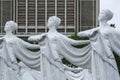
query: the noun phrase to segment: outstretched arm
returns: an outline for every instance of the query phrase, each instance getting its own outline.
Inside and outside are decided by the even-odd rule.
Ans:
[[[90,43],[90,41],[88,40],[76,40],[69,38],[65,36],[64,38],[67,40],[65,41],[67,41],[72,45],[81,45]]]
[[[28,39],[28,41],[38,41],[36,42],[40,41],[43,41],[45,39],[46,35],[46,33],[40,35],[30,36]]]
[[[20,39],[21,44],[22,43],[25,48],[34,49],[39,49],[41,47],[37,44],[32,44],[27,42]]]
[[[89,37],[89,35],[91,31],[92,30],[85,30],[87,31],[82,31],[77,34],[79,37]]]
[[[78,45],[89,44],[90,42],[90,40],[76,40],[68,38],[67,40],[73,45]]]
[[[90,37],[90,36],[92,33],[93,32],[98,30],[100,28],[93,28],[95,29],[85,30],[87,31],[82,31],[77,34],[79,37]]]

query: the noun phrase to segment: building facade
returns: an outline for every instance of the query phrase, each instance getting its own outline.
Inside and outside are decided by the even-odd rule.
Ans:
[[[41,33],[46,32],[48,31],[47,26],[46,26],[48,18],[55,15],[61,18],[62,21],[60,26],[58,27],[58,31],[64,34],[73,34],[73,33],[88,29],[95,27],[98,25],[97,17],[99,12],[99,0],[0,0],[0,33],[3,34],[4,34],[4,30],[3,29],[6,21],[13,20],[17,22],[18,24],[18,29],[15,33],[19,35],[26,35],[37,34]]]

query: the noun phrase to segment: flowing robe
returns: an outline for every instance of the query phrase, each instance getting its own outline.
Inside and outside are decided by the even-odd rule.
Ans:
[[[73,47],[69,41],[66,39],[68,38],[60,34],[57,35],[57,36],[50,38],[48,34],[47,38],[44,41],[45,45],[44,43],[43,46],[40,47],[41,51],[35,52],[33,52],[27,49],[33,46],[30,44],[20,39],[15,36],[11,36],[13,37],[9,40],[4,39],[6,38],[1,39],[0,52],[0,80],[21,80],[21,76],[22,76],[21,72],[19,71],[20,66],[23,69],[23,80],[26,80],[30,78],[30,77],[34,78],[31,80],[63,80],[70,79],[68,80],[74,79],[74,80],[78,79],[82,80],[83,79],[85,80],[90,79],[88,75],[86,74],[89,74],[88,70],[82,70],[80,73],[76,74],[70,71],[66,70],[65,72],[64,68],[65,69],[64,67],[61,59],[64,57],[68,60],[72,62],[72,63],[76,62],[75,65],[79,65],[79,67],[81,63],[83,67],[85,63],[86,64],[90,63],[91,56],[88,55],[87,57],[83,54],[87,54],[87,52],[91,49],[89,48],[84,48],[80,50],[76,51],[78,49]],[[18,58],[22,63],[19,67],[19,65],[17,61]],[[90,66],[88,65],[84,67],[90,70]],[[80,60],[86,61],[82,63],[81,62],[79,63]],[[24,74],[24,70],[25,72],[27,69],[27,73]],[[88,41],[84,41],[87,43],[88,43]],[[85,56],[85,59],[82,58]],[[37,71],[34,70],[39,70],[39,72]],[[69,47],[69,48],[66,47],[70,46]],[[60,51],[64,50],[63,51],[63,52]],[[87,51],[85,50],[88,49]],[[88,59],[87,61],[85,60]],[[31,76],[28,75],[30,74]],[[81,55],[80,53],[81,51]],[[64,54],[65,52],[65,56]],[[89,52],[88,54],[90,54]],[[22,65],[24,66],[21,66]],[[25,76],[26,75],[28,76]]]
[[[3,36],[3,39],[1,39],[0,50],[0,80],[21,80],[20,72],[19,70],[19,66],[17,60],[18,59],[31,68],[36,70],[40,70],[40,54],[39,50],[38,52],[33,52],[27,49],[29,45],[30,48],[30,44],[20,39],[15,36],[11,36],[13,37],[9,40],[6,40]],[[31,46],[32,48],[32,45]]]
[[[120,34],[116,29],[109,27],[107,27],[104,31],[100,29],[99,29],[95,31],[91,31],[91,33],[89,35],[91,44],[90,44],[92,48],[92,64],[91,62],[92,76],[93,80],[120,80],[120,78],[117,67],[115,59],[113,53],[114,52],[118,55],[120,56],[120,41],[119,43],[120,39]]]
[[[90,69],[91,67],[91,48],[89,44],[87,47],[79,49],[72,46],[73,43],[70,42],[66,36],[62,35],[59,33],[52,33],[56,35],[54,35],[47,33],[46,37],[45,38],[45,39],[40,42],[39,41],[41,53],[41,71],[42,79],[40,80],[65,80],[70,78],[72,80],[70,77],[71,73],[70,71],[70,75],[67,75],[66,76],[66,72],[69,74],[69,70],[68,72],[66,71],[64,70],[64,65],[63,67],[62,59],[63,57],[67,59],[70,62],[77,66],[82,67],[86,69]],[[72,74],[72,78],[73,76],[74,75],[75,80],[79,79],[80,80],[86,80],[91,78],[84,79],[82,78],[86,76],[86,74],[85,76],[86,72],[88,74],[87,76],[89,76],[90,76],[88,72],[84,71],[81,73],[83,74],[79,73],[81,74]],[[88,41],[84,41],[84,43],[88,43]],[[74,42],[76,42],[75,40]]]

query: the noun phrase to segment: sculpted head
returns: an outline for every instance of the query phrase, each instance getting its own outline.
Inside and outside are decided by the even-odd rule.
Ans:
[[[16,30],[17,28],[17,23],[13,21],[7,21],[5,25],[4,30],[5,32],[10,31],[12,32]]]
[[[61,21],[61,19],[59,17],[55,16],[51,16],[50,18],[49,16],[47,27],[48,25],[48,29],[49,28],[53,27],[56,28],[60,25]]]
[[[106,9],[107,10],[102,10],[99,15],[99,18],[98,16],[99,21],[104,21],[104,20],[108,21],[112,19],[113,15],[113,14],[110,10]]]

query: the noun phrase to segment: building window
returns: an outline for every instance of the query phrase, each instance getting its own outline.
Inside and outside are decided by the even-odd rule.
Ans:
[[[78,8],[77,6],[78,12],[78,16],[77,14],[78,18],[77,20],[80,22],[76,23],[79,25],[77,25],[78,29],[78,31],[81,31],[96,27],[98,25],[97,16],[98,18],[99,6],[99,1],[97,0],[79,0],[78,3]]]
[[[95,27],[97,24],[97,17],[99,9],[98,9],[99,7],[98,6],[99,0],[0,0],[0,7],[1,5],[0,12],[0,26],[1,24],[0,30],[1,34],[4,33],[3,28],[4,25],[6,21],[11,20],[13,20],[17,22],[18,24],[18,29],[16,32],[16,34],[24,35],[23,34],[27,35],[34,34],[38,34],[43,33],[48,31],[47,26],[46,26],[48,18],[55,15],[61,18],[61,24],[58,28],[58,31],[64,34],[72,34],[75,32],[76,32],[87,29]]]
[[[4,32],[4,26],[6,22],[6,21],[14,19],[13,18],[13,4],[12,0],[0,0],[0,33],[3,34]]]
[[[61,18],[62,21],[60,27],[58,29],[59,33],[60,32],[66,33],[65,34],[70,32],[73,33],[75,28],[75,0],[18,0],[17,5],[18,11],[16,17],[17,15],[17,20],[19,27],[18,33],[27,33],[25,34],[32,33],[47,32],[47,28],[46,25],[47,21],[50,16],[54,16],[55,15]],[[24,28],[25,30],[22,29]]]

